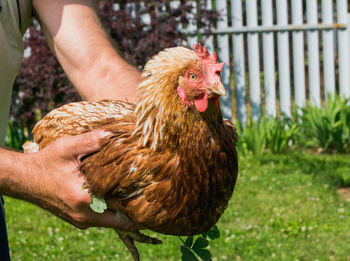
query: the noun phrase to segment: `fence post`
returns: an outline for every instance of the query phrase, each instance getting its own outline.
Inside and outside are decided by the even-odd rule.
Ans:
[[[324,79],[324,84],[325,96],[326,102],[329,94],[334,95],[335,90],[335,86],[334,51],[334,30],[330,29],[331,30],[325,30],[322,32],[323,44],[323,63],[324,71],[323,69]],[[333,5],[332,0],[322,0],[322,23],[329,24],[333,23]]]
[[[257,32],[249,32],[247,37],[248,41],[248,56],[249,78],[250,100],[251,100],[252,116],[253,120],[259,119],[261,115],[260,76],[259,46],[259,36]],[[257,10],[257,0],[246,0],[246,10],[249,10],[246,15],[247,17],[247,27],[253,27],[257,26],[258,21]]]
[[[209,52],[211,53],[214,52],[214,38],[213,34],[209,34],[211,35],[204,35],[203,38],[204,43],[207,47]],[[206,11],[207,10],[212,10],[212,0],[201,0],[201,4],[205,4]]]
[[[308,60],[308,73],[310,96],[309,98],[311,103],[320,107],[321,103],[320,96],[320,80],[319,57],[319,35],[317,30],[310,30],[307,32]],[[318,20],[317,13],[318,15],[317,6],[317,0],[306,0],[307,17],[307,21],[309,25],[314,25],[318,24]]]
[[[273,32],[265,32],[262,34],[263,42],[263,53],[264,75],[264,80],[265,102],[267,116],[272,117],[276,117],[276,101],[275,66],[274,45]],[[273,26],[273,13],[272,0],[266,0],[261,2],[262,12],[262,22],[264,26]]]
[[[233,34],[233,51],[234,73],[235,79],[236,99],[237,117],[242,124],[245,125],[247,124],[246,94],[245,68],[245,59],[244,36],[242,32],[238,34]],[[231,0],[231,13],[232,25],[235,27],[242,27],[243,23],[242,6],[242,0]]]
[[[289,41],[289,37],[288,32],[277,32],[278,50],[278,73],[279,83],[280,99],[280,103],[281,113],[288,117],[292,116],[291,115],[291,99],[290,76],[290,72]],[[288,25],[288,19],[287,0],[280,0],[276,1],[277,15],[277,21],[278,25]]]
[[[299,107],[306,107],[306,101],[305,78],[305,65],[304,42],[304,36],[302,31],[295,31],[292,33],[293,55],[294,87],[294,94],[295,104]],[[294,26],[299,26],[303,24],[303,9],[302,0],[293,0],[291,4],[292,4],[292,22]]]
[[[222,112],[224,117],[231,120],[232,118],[231,98],[230,91],[230,66],[229,39],[227,34],[225,35],[218,35],[218,57],[221,62],[225,62],[225,66],[221,74],[222,81],[225,87],[226,91],[226,96],[221,97]],[[228,26],[227,5],[227,0],[216,0],[216,9],[220,14],[220,18],[217,23],[217,28],[225,28]]]
[[[339,73],[339,89],[340,95],[344,96],[348,98],[350,97],[349,68],[349,53],[348,55],[349,49],[349,45],[348,34],[349,28],[345,29],[347,30],[341,29],[338,30],[338,41]],[[347,24],[348,22],[347,15],[348,17],[347,8],[347,0],[337,0],[337,22]]]
[[[188,30],[193,31],[197,30],[197,24],[195,20],[195,17],[197,13],[197,2],[195,1],[191,1],[192,8],[191,13],[188,14],[187,18],[189,19],[189,23],[187,27]],[[191,49],[193,45],[198,43],[198,36],[196,35],[190,35],[192,36],[188,36],[187,40],[188,44],[188,47]],[[180,4],[180,1],[179,2]]]

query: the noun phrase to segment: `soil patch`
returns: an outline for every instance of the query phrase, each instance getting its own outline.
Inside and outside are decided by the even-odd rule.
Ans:
[[[341,196],[343,197],[348,201],[350,201],[350,187],[346,187],[348,188],[341,188],[337,189],[337,193]]]

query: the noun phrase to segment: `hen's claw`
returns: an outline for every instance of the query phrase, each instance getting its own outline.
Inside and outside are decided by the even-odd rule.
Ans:
[[[141,243],[154,244],[162,244],[162,241],[157,239],[143,234],[138,231],[129,232],[123,231],[115,230],[120,238],[124,243],[131,253],[133,257],[134,261],[140,261],[140,259],[138,251],[135,245],[134,241],[137,241]]]
[[[129,237],[130,237],[135,241],[137,241],[141,243],[154,244],[162,244],[162,241],[157,239],[143,234],[138,231],[134,231],[132,232],[126,232]]]

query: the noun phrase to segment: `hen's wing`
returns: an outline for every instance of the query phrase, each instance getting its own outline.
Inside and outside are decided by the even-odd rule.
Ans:
[[[33,130],[34,141],[39,145],[41,149],[48,145],[60,137],[67,136],[77,135],[97,128],[103,124],[104,120],[111,119],[120,119],[127,115],[134,113],[135,105],[127,102],[110,100],[103,100],[98,102],[82,102],[70,103],[52,111],[48,114],[40,121],[36,125]]]
[[[106,131],[110,131],[114,134],[103,139],[101,150],[85,159],[80,166],[81,172],[85,175],[87,183],[91,192],[96,195],[115,198],[120,201],[120,209],[136,222],[142,224],[146,224],[151,227],[164,223],[164,219],[168,219],[177,214],[164,211],[164,206],[168,201],[175,202],[172,198],[170,181],[170,177],[174,175],[174,171],[178,171],[177,165],[178,163],[176,156],[169,152],[154,153],[150,148],[139,146],[139,137],[132,134],[135,128],[136,116],[127,116],[120,120],[116,119],[112,120],[107,120],[101,128]]]

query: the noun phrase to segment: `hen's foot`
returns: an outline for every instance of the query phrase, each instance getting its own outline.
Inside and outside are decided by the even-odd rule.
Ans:
[[[133,257],[134,261],[140,261],[140,259],[138,251],[135,245],[134,241],[137,241],[141,243],[154,244],[162,244],[162,241],[158,240],[158,239],[147,236],[143,234],[138,231],[129,232],[117,230],[115,230],[120,238],[124,243],[131,253]]]

